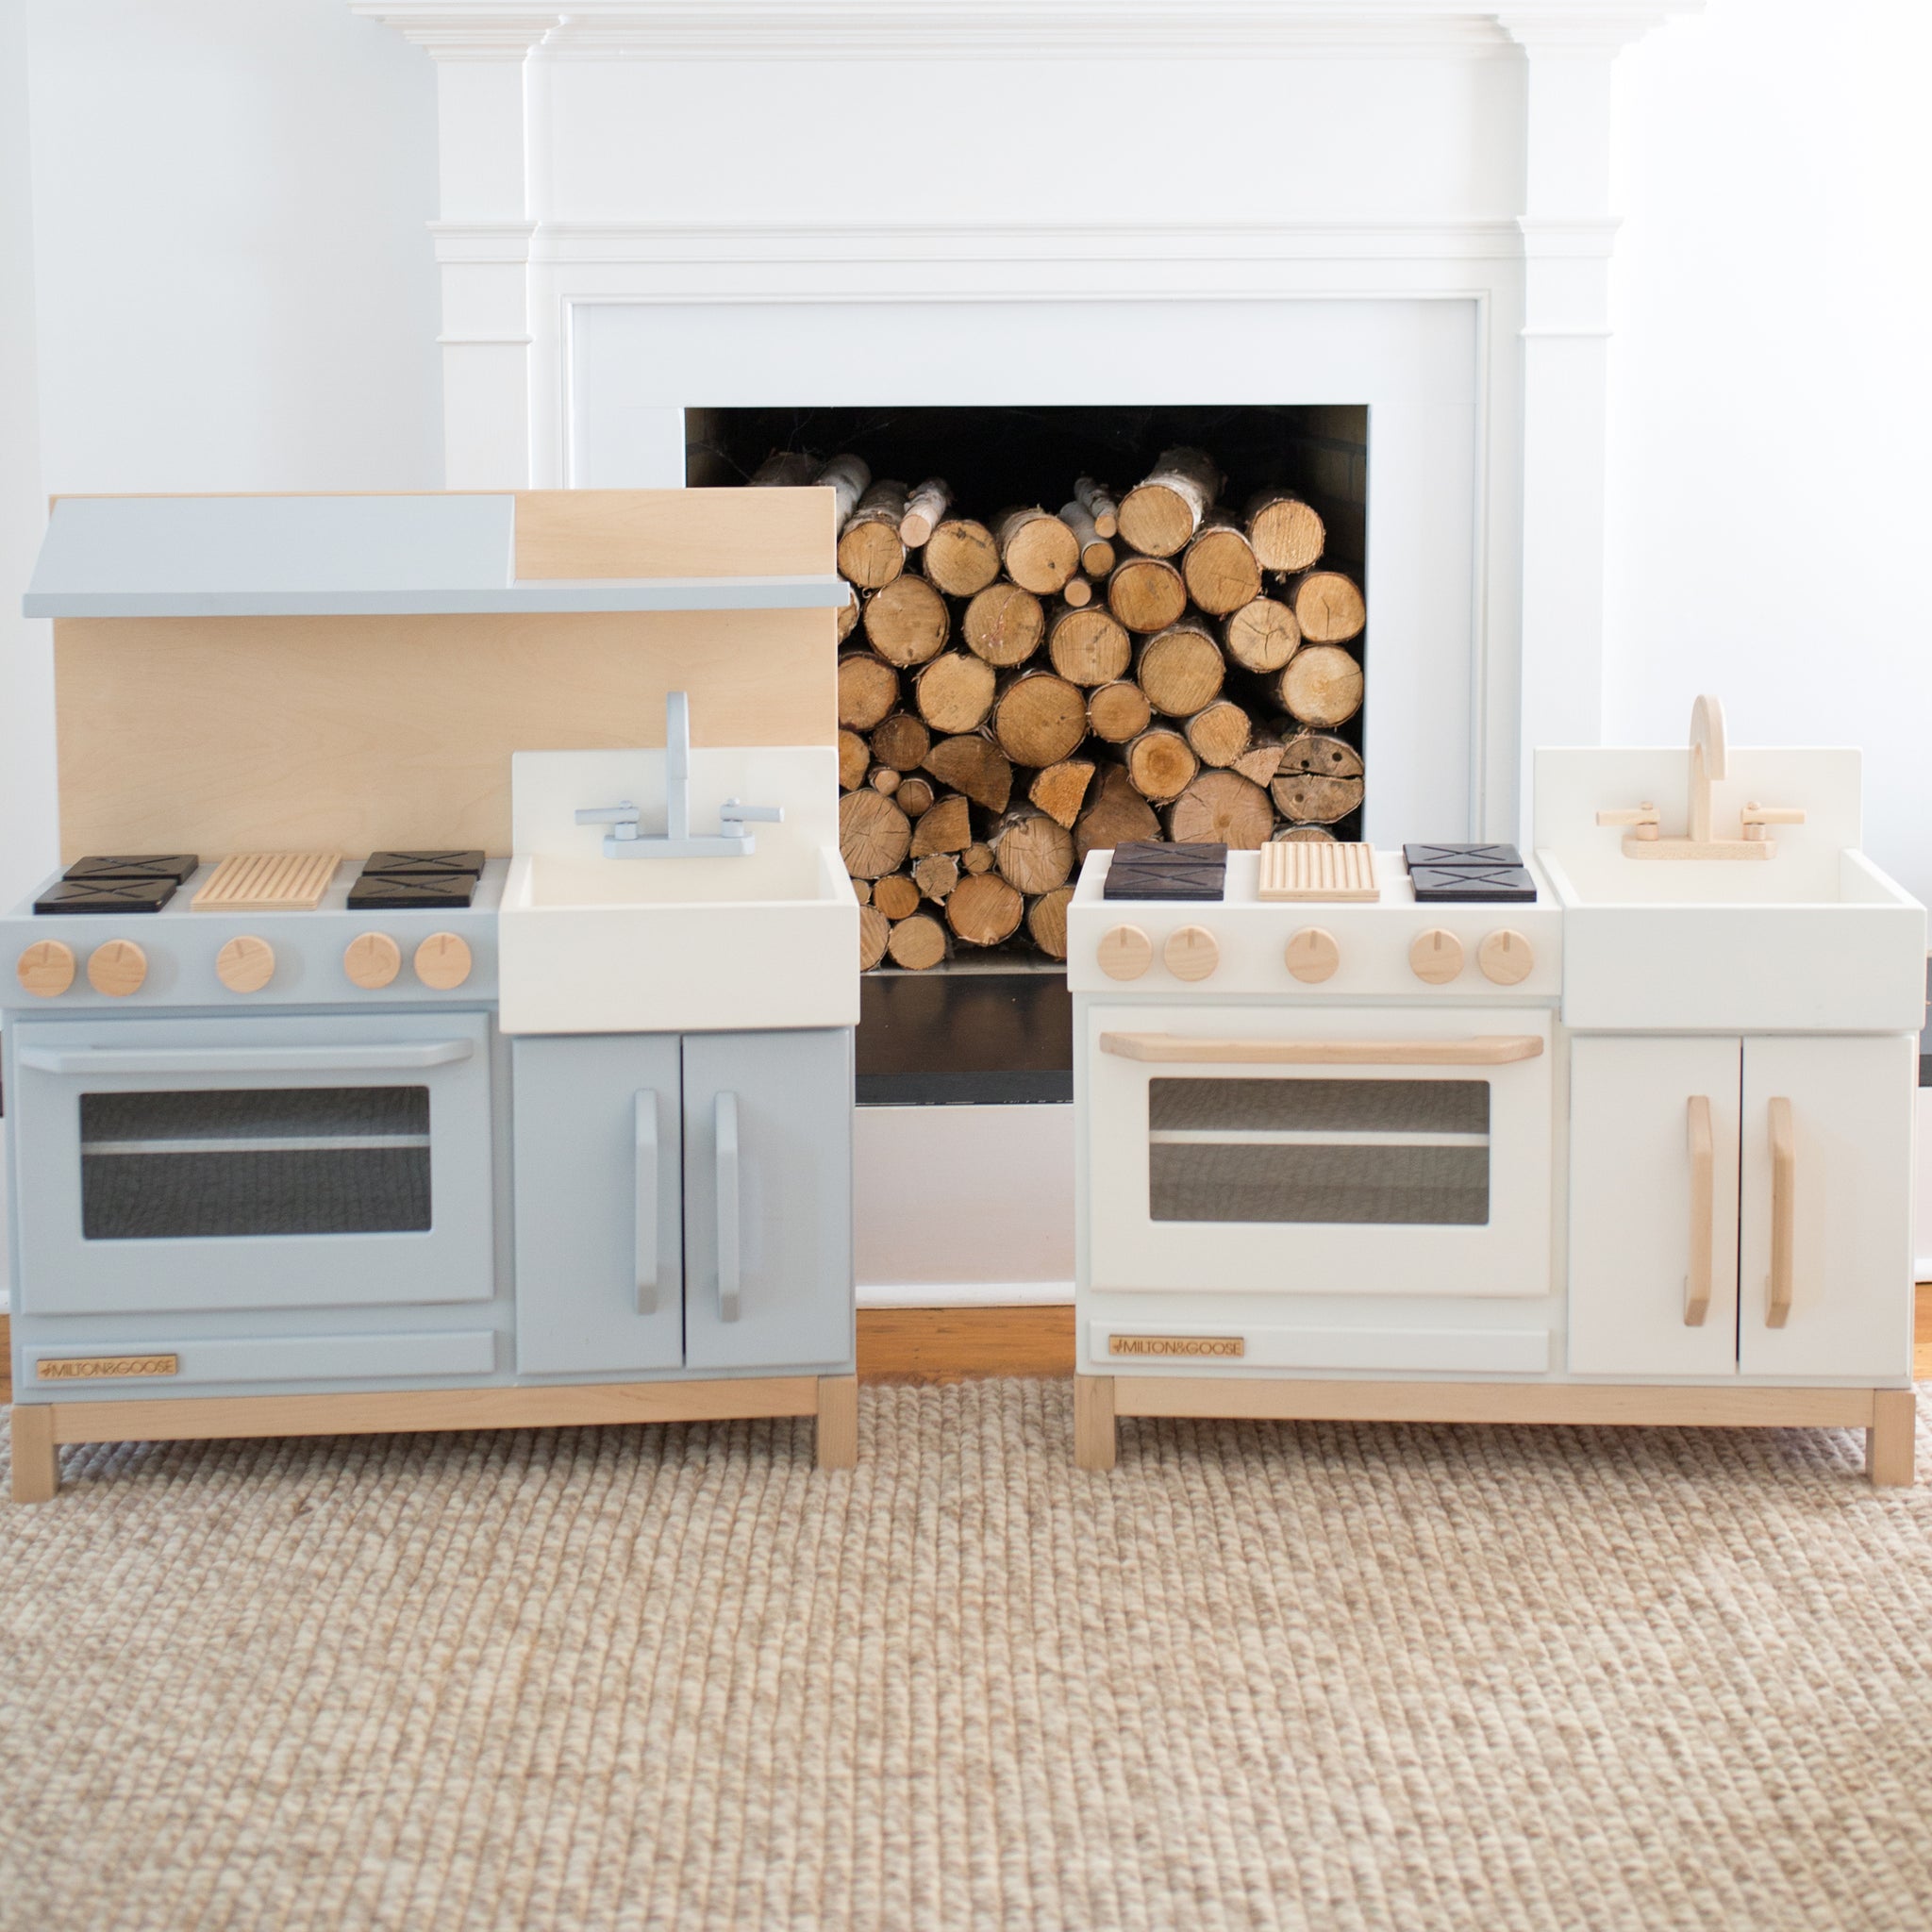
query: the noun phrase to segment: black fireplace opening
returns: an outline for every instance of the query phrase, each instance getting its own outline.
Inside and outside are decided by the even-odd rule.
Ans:
[[[1317,511],[1324,539],[1315,571],[1339,573],[1366,591],[1369,411],[1365,405],[690,408],[686,412],[686,483],[696,488],[747,485],[774,454],[791,453],[816,462],[857,456],[874,482],[893,478],[909,489],[940,476],[951,489],[950,513],[994,528],[1004,512],[1029,505],[1057,515],[1085,475],[1121,498],[1176,448],[1204,451],[1222,479],[1215,505],[1244,527],[1248,506],[1267,491],[1287,491]],[[887,956],[864,973],[858,1045],[858,1098],[862,1104],[992,1104],[1072,1099],[1072,1017],[1063,964],[1032,937],[1033,900],[1011,936],[981,945],[947,930],[942,956],[912,967]],[[1272,679],[1252,675],[1228,658],[1230,675],[1218,697],[1249,712],[1257,746],[1292,742],[1313,727],[1287,711]],[[1275,813],[1267,836],[1360,838],[1363,807],[1304,824],[1297,791],[1265,781]],[[1374,780],[1365,705],[1320,732],[1353,755],[1364,799]],[[1124,745],[1091,738],[1072,755],[1103,774],[1124,758]],[[948,592],[947,652],[962,649],[969,596]],[[1302,575],[1263,572],[1260,596],[1293,601]],[[1169,838],[1179,800],[1147,793],[1156,837]],[[1228,615],[1198,609],[1191,592],[1182,621],[1223,634]],[[972,805],[974,841],[992,837],[1005,814]],[[1036,770],[1014,761],[1011,808],[1025,808]],[[999,667],[999,689],[1049,662],[1044,646],[1032,662]],[[1339,644],[1365,670],[1370,623]],[[1043,592],[1048,634],[1073,599]],[[1156,709],[1150,727],[1185,733],[1190,720]],[[866,651],[869,630],[861,614],[841,651]],[[1108,577],[1073,586],[1107,608]],[[905,714],[912,715],[916,668],[901,668]],[[922,898],[917,915],[944,925],[944,906]],[[924,575],[922,552],[908,550],[904,572]],[[878,588],[858,589],[854,612],[861,613]],[[1132,554],[1124,533],[1113,540],[1117,560]],[[1147,636],[1135,634],[1133,682]],[[908,891],[895,885],[895,914]],[[801,462],[787,480],[807,480]]]

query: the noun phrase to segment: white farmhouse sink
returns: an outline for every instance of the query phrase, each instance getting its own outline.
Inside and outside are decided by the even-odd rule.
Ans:
[[[575,824],[575,808],[635,802],[646,832],[664,828],[664,752],[518,753],[512,759],[513,854],[499,916],[500,1017],[505,1034],[753,1030],[854,1025],[858,1018],[858,907],[837,845],[837,753],[824,747],[744,747],[691,751],[691,824],[713,828],[725,797],[785,808],[785,822],[755,825],[756,850],[743,858],[613,858],[602,855],[606,826]]]
[[[1637,859],[1626,856],[1621,829],[1596,825],[1595,810],[1657,802],[1666,838],[1681,830],[1688,763],[1683,752],[1593,749],[1540,752],[1537,761],[1537,854],[1565,912],[1562,1018],[1573,1028],[1611,1030],[1901,1032],[1919,1030],[1925,1004],[1925,910],[1858,851],[1858,757],[1855,751],[1733,749],[1729,780],[1713,793],[1713,822],[1729,825],[1748,799],[1804,808],[1804,824],[1775,827],[1775,856],[1767,859]]]

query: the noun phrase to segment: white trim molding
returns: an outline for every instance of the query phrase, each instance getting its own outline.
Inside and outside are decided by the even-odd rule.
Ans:
[[[1507,6],[1470,4],[1470,0],[578,0],[567,8],[537,8],[514,0],[352,0],[353,11],[391,25],[440,59],[494,59],[541,44],[551,58],[773,61],[1253,59],[1312,56],[1384,58],[1506,56],[1519,45],[1613,52],[1702,0],[1521,0]]]

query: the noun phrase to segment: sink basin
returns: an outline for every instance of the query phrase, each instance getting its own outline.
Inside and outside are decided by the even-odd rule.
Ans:
[[[838,848],[836,753],[823,747],[746,747],[691,751],[692,824],[711,826],[725,796],[785,808],[785,822],[757,825],[755,852],[733,858],[609,858],[602,856],[602,828],[575,825],[575,808],[632,800],[662,824],[663,751],[517,754],[512,761],[513,852],[499,915],[500,1014],[505,1034],[756,1030],[854,1025],[858,1016],[858,906]]]
[[[1594,808],[1654,798],[1665,802],[1667,836],[1680,828],[1667,817],[1685,784],[1679,752],[1591,750],[1543,752],[1538,756],[1538,856],[1565,912],[1562,1020],[1577,1029],[1910,1033],[1924,1022],[1926,967],[1924,909],[1859,851],[1857,753],[1836,750],[1731,750],[1732,781],[1716,792],[1719,819],[1728,824],[1752,797],[1803,805],[1806,823],[1777,829],[1774,857],[1760,860],[1635,860],[1624,855],[1621,832],[1596,825]]]
[[[1576,1028],[1896,1032],[1919,1029],[1925,1002],[1925,915],[1924,909],[1858,852],[1840,852],[1828,869],[1809,864],[1713,862],[1640,865],[1620,859],[1624,874],[1542,849],[1537,854],[1565,911],[1563,1020]]]

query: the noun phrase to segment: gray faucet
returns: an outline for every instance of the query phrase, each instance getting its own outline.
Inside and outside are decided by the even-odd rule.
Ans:
[[[574,815],[578,824],[607,824],[616,828],[601,841],[604,856],[615,858],[711,858],[747,856],[755,851],[755,835],[742,828],[747,822],[783,822],[783,808],[741,805],[737,799],[726,799],[720,809],[721,830],[713,835],[691,835],[690,828],[691,741],[688,693],[680,691],[668,693],[666,705],[666,799],[667,829],[664,835],[644,835],[639,830],[639,808],[628,800],[610,808],[578,808]]]

